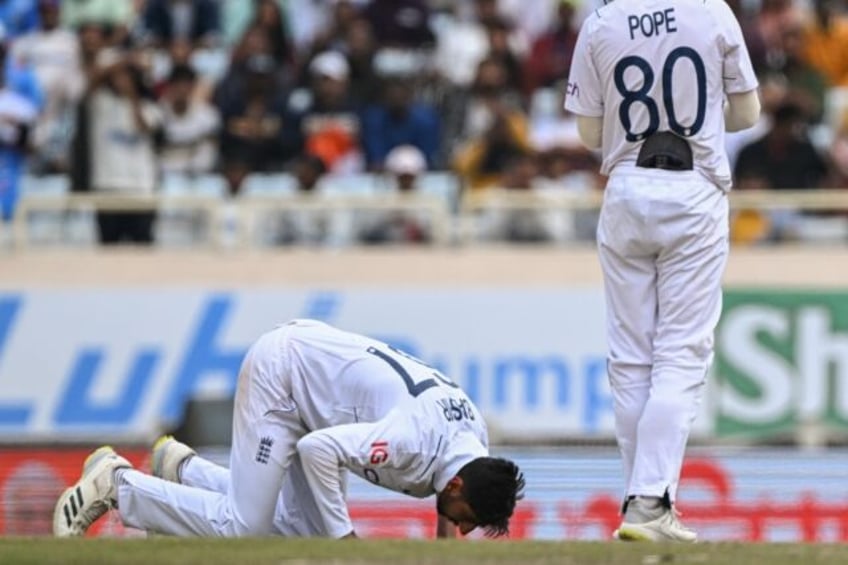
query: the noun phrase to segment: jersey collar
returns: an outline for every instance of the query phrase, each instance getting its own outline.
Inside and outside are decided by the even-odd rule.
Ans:
[[[472,433],[460,433],[453,436],[447,441],[442,454],[438,456],[437,464],[433,480],[434,489],[438,493],[444,490],[451,479],[468,463],[480,457],[485,457],[489,455],[488,451]]]

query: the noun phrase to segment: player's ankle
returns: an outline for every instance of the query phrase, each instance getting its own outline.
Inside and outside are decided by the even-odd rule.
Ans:
[[[637,495],[633,500],[638,500],[638,504],[645,510],[652,510],[659,509],[663,505],[663,501],[661,497],[655,496],[647,496]]]

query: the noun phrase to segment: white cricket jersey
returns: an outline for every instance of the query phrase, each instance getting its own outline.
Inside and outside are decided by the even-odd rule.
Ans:
[[[345,468],[376,485],[412,496],[422,498],[440,492],[464,465],[479,457],[488,456],[488,438],[485,424],[476,408],[461,389],[438,381],[437,385],[428,388],[416,396],[411,396],[379,422],[342,425],[312,432],[299,441],[297,447],[302,467],[329,536],[338,538],[350,533],[353,529],[344,498],[342,476]]]
[[[402,367],[394,358],[402,356],[385,343],[357,334],[341,330],[316,320],[298,319],[281,326],[263,336],[255,346],[258,352],[254,359],[263,386],[268,388],[272,398],[279,388],[290,394],[307,429],[312,430],[348,423],[377,421],[409,396],[410,386],[433,377],[434,369],[418,361],[406,360]]]
[[[739,24],[724,0],[615,0],[593,12],[583,23],[575,49],[566,93],[565,108],[579,115],[603,118],[601,174],[609,175],[614,169],[634,166],[642,142],[649,133],[670,130],[688,139],[692,147],[695,169],[726,191],[731,187],[731,172],[725,150],[723,106],[726,94],[747,92],[756,89],[758,85]]]

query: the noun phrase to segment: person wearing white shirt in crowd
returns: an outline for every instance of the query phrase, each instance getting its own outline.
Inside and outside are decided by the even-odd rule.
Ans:
[[[215,107],[196,95],[197,76],[194,70],[185,64],[172,69],[167,82],[163,98],[160,102],[160,107],[163,117],[163,129],[164,137],[160,157],[161,170],[165,173],[172,173],[190,175],[211,172],[217,164],[217,149],[216,136],[221,124],[220,117]]]
[[[432,238],[432,214],[426,211],[408,210],[399,210],[363,212],[360,221],[359,238],[361,242],[374,244],[395,243],[428,243]],[[420,176],[427,171],[426,156],[414,145],[401,145],[392,149],[386,156],[384,167],[388,182],[394,192],[405,195],[412,195],[416,194]]]
[[[227,470],[200,457],[189,447],[166,435],[153,447],[152,477],[132,469],[128,461],[106,446],[97,450],[85,462],[82,478],[59,498],[54,512],[54,534],[61,537],[80,535],[111,507],[116,507],[126,526],[172,535],[233,537],[262,535],[356,537],[345,499],[345,475],[349,471],[377,485],[422,499],[435,493],[441,538],[460,532],[464,535],[479,527],[491,536],[506,535],[517,500],[521,498],[525,479],[513,461],[490,457],[486,426],[479,411],[461,389],[433,367],[385,343],[313,320],[294,320],[261,336],[245,356],[236,389],[230,466]]]
[[[461,88],[470,87],[474,80],[478,65],[489,52],[489,40],[485,29],[480,20],[480,16],[471,6],[459,3],[453,6],[453,13],[437,19],[433,28],[437,38],[434,56],[434,68],[438,69],[441,76],[451,85]]]
[[[332,24],[333,12],[337,4],[344,2],[351,4],[358,10],[368,5],[371,0],[290,0],[284,4],[288,20],[292,22],[291,29],[292,35],[296,48],[300,51],[304,51],[313,46],[313,42],[322,36]],[[231,2],[234,0],[225,0]]]
[[[84,79],[78,38],[73,31],[60,26],[60,0],[39,0],[38,7],[42,27],[19,38],[12,43],[10,56],[13,60],[30,67],[35,74],[45,98],[44,106],[32,135],[32,144],[36,152],[37,162],[33,164],[38,169],[54,172],[67,171],[71,131],[70,125],[74,115],[74,110],[84,91]]]
[[[146,97],[140,70],[125,56],[115,53],[104,52],[101,57],[101,70],[89,86],[92,92],[90,103],[91,183],[93,189],[98,192],[140,195],[153,193],[158,183],[158,163],[154,141],[157,131],[161,126],[161,114],[155,103]],[[127,240],[136,243],[152,243],[152,226],[155,215],[151,212],[105,212],[97,212],[101,243],[112,244]]]

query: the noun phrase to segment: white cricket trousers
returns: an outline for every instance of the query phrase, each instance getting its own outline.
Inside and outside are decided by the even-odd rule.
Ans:
[[[607,312],[608,370],[614,404],[616,437],[623,461],[625,495],[662,496],[667,492],[674,502],[686,446],[713,356],[714,332],[721,312],[722,298],[721,283],[729,249],[728,195],[695,171],[681,172],[634,168],[612,174],[606,187],[598,229],[598,247],[603,276]]]
[[[291,395],[290,382],[286,378],[289,367],[285,342],[277,331],[260,337],[247,353],[239,374],[234,408],[233,437],[229,471],[197,457],[192,458],[183,471],[183,484],[172,483],[134,471],[123,471],[118,489],[118,506],[123,522],[130,527],[177,536],[258,536],[276,533],[274,523],[275,511],[290,464],[296,453],[296,442],[307,433]]]

